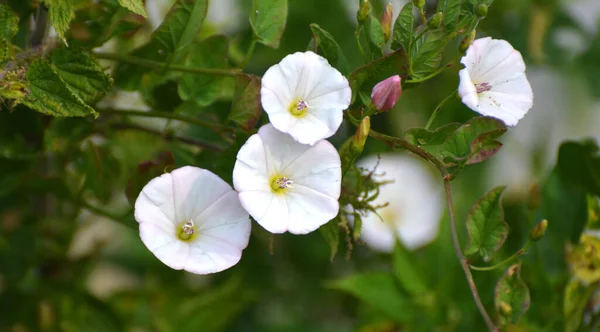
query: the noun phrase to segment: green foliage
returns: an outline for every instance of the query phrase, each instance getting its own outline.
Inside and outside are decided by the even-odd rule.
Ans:
[[[413,128],[406,131],[404,135],[407,140],[413,144],[422,146],[435,145],[440,145],[446,141],[450,135],[452,135],[461,125],[457,123],[452,123],[441,126],[432,131],[422,128]]]
[[[193,101],[198,105],[202,107],[210,105],[216,101],[221,94],[227,82],[227,78],[222,76],[195,74],[183,74],[178,89],[179,95],[183,101]],[[190,51],[185,63],[188,68],[214,68],[223,69],[228,67],[228,41],[226,37],[222,36],[213,36],[198,43],[193,43],[190,47]]]
[[[262,108],[260,100],[260,91],[261,85],[260,78],[254,75],[243,74],[245,75],[236,75],[235,90],[231,111],[229,114],[229,120],[235,122],[242,128],[248,131],[255,127],[262,113]]]
[[[171,153],[167,151],[163,151],[153,160],[145,161],[139,164],[129,180],[126,187],[125,192],[128,202],[132,205],[134,205],[137,198],[145,185],[151,180],[173,169],[175,162]]]
[[[570,280],[565,288],[563,311],[565,318],[565,331],[570,332],[577,331],[581,324],[587,304],[592,294],[593,287],[586,287],[579,281],[575,279]]]
[[[66,41],[65,34],[69,27],[71,21],[73,17],[74,8],[72,0],[43,0],[48,7],[50,20],[58,35],[65,43]]]
[[[143,3],[142,0],[118,0],[120,5],[130,10],[135,13],[144,17],[148,17]]]
[[[443,13],[443,21],[445,30],[447,34],[453,33],[457,30],[459,16],[461,11],[463,0],[442,0],[438,2],[438,12]]]
[[[469,212],[467,220],[467,228],[469,233],[470,243],[465,252],[466,255],[471,255],[478,254],[487,262],[491,260],[493,256],[503,244],[507,237],[508,233],[508,226],[504,219],[504,213],[502,208],[500,199],[505,187],[498,187],[491,190],[478,200]]]
[[[0,4],[0,39],[9,40],[17,34],[18,30],[19,17],[14,14],[9,6],[5,4]]]
[[[278,48],[282,36],[285,29],[288,12],[288,0],[252,0],[252,9],[250,13],[250,24],[256,37],[263,44],[273,48]]]
[[[349,68],[346,57],[345,57],[341,48],[330,33],[321,28],[319,25],[313,23],[309,26],[313,34],[308,49],[313,51],[327,59],[329,63],[343,74],[345,75],[349,72]]]
[[[339,221],[339,218],[335,218],[330,221],[324,225],[319,228],[320,233],[322,234],[328,244],[330,248],[330,259],[332,262],[337,254],[339,246],[340,229],[338,225]]]
[[[438,69],[443,56],[444,49],[447,42],[446,32],[442,29],[426,31],[423,36],[414,42],[411,48],[410,58],[411,64],[411,77],[415,79],[421,79],[432,73]]]
[[[530,297],[529,290],[527,286],[520,276],[521,267],[518,263],[508,268],[496,285],[494,302],[500,317],[502,324],[517,323],[529,308],[530,304]]]
[[[96,112],[68,88],[66,84],[54,70],[51,64],[44,60],[37,60],[31,64],[27,71],[27,88],[29,92],[26,95],[20,102],[37,111],[45,114],[62,117],[67,116],[80,116],[97,115]]]
[[[557,167],[561,177],[566,181],[575,185],[586,189],[590,193],[600,197],[600,158],[598,146],[594,141],[587,140],[580,142],[566,142],[562,144],[559,149],[559,157]]]
[[[400,12],[398,17],[394,25],[393,31],[392,44],[392,48],[397,49],[401,47],[404,49],[407,54],[411,54],[411,48],[413,40],[414,17],[413,14],[413,6],[412,2],[407,2],[404,6]]]
[[[370,16],[369,20],[366,21],[366,28],[369,42],[371,45],[371,54],[373,59],[374,59],[383,55],[384,48],[386,43],[385,40],[383,29],[379,20],[377,20],[374,16]]]
[[[401,242],[397,241],[394,251],[393,258],[393,273],[402,287],[412,295],[422,295],[428,291],[427,279],[421,268],[417,263],[414,254],[407,250]]]
[[[88,141],[84,148],[80,157],[76,162],[76,167],[83,176],[83,188],[88,191],[102,203],[107,203],[112,195],[112,189],[116,184],[116,180],[119,179],[120,169],[120,163],[107,147],[94,144]]]
[[[361,91],[363,91],[369,95],[374,85],[382,80],[394,75],[399,75],[404,80],[408,74],[408,59],[406,54],[403,49],[398,49],[398,50],[372,61],[352,72],[349,77],[349,81],[353,95],[352,100],[356,100],[356,95]]]

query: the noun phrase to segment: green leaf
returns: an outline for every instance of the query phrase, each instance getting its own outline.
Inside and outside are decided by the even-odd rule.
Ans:
[[[421,295],[429,290],[428,289],[427,282],[421,269],[416,260],[413,252],[407,250],[401,242],[397,241],[394,251],[393,262],[393,269],[394,275],[399,282],[404,288],[405,290],[414,295]]]
[[[413,43],[414,46],[411,49],[411,77],[415,79],[420,79],[432,73],[438,69],[443,56],[443,54],[447,40],[446,39],[446,34],[443,29],[429,30],[418,40]]]
[[[133,172],[131,177],[128,182],[125,191],[126,198],[131,205],[134,205],[137,198],[145,185],[151,180],[173,169],[175,165],[175,162],[172,154],[168,151],[164,151],[159,153],[156,159],[142,162],[138,165],[137,170]]]
[[[0,38],[4,39],[9,40],[17,34],[18,28],[19,16],[15,14],[9,6],[5,4],[0,4]]]
[[[391,43],[393,49],[404,48],[407,54],[411,54],[410,46],[413,39],[414,20],[413,11],[413,5],[411,1],[410,1],[405,4],[400,13],[394,25],[393,30],[392,45]]]
[[[529,290],[527,286],[520,276],[520,264],[516,264],[508,268],[496,285],[494,302],[502,323],[504,325],[512,323],[513,324],[517,323],[524,313],[529,309],[530,301],[530,297]]]
[[[262,113],[262,108],[260,98],[260,94],[261,82],[260,78],[254,75],[245,74],[236,76],[235,92],[231,111],[229,115],[229,120],[234,122],[244,129],[247,130],[254,128]]]
[[[22,103],[31,108],[39,112],[55,116],[78,116],[97,115],[97,113],[89,106],[84,103],[78,96],[74,94],[60,78],[49,63],[43,60],[38,60],[31,63],[26,75],[29,92],[26,97],[22,99]]]
[[[196,102],[199,106],[208,106],[215,102],[220,95],[223,89],[222,85],[227,77],[202,74],[186,74],[182,75],[178,91],[181,99],[185,101],[192,100]],[[224,36],[217,35],[208,38],[199,43],[192,44],[189,54],[185,63],[187,67],[194,68],[227,68],[228,50],[228,39]]]
[[[565,288],[563,308],[563,312],[565,319],[565,332],[574,332],[578,330],[582,320],[586,306],[593,292],[593,288],[584,286],[577,279],[571,279]]]
[[[184,58],[188,53],[189,48],[196,38],[201,28],[207,12],[208,4],[208,0],[178,0],[169,11],[161,24],[153,33],[149,42],[133,51],[132,56],[143,58],[168,64],[175,63],[181,63]],[[150,74],[147,68],[142,67],[132,64],[122,64],[117,67],[115,74],[115,80],[117,85],[123,89],[128,90],[138,90],[140,81],[145,74]]]
[[[252,9],[250,15],[250,24],[253,30],[254,34],[260,42],[272,48],[278,48],[279,46],[280,40],[285,28],[288,12],[288,0],[253,0],[252,5]]]
[[[331,283],[327,286],[349,293],[358,298],[367,304],[377,309],[391,318],[401,322],[410,320],[416,312],[415,306],[398,288],[392,275],[387,273],[371,273],[367,274],[357,274]]]
[[[404,49],[398,49],[398,50],[372,61],[361,67],[360,67],[350,74],[349,79],[350,85],[352,89],[352,101],[356,100],[355,99],[358,92],[363,91],[369,95],[374,85],[383,80],[391,76],[398,75],[404,80],[408,74],[408,59]]]
[[[310,26],[313,36],[309,45],[309,49],[311,49],[328,60],[331,65],[339,70],[342,74],[346,75],[349,71],[347,60],[341,48],[330,33],[324,30],[318,25],[313,23]]]
[[[118,0],[119,4],[124,7],[135,13],[144,17],[147,18],[148,16],[145,9],[144,4],[141,0]]]
[[[330,249],[330,259],[332,262],[338,252],[339,244],[339,239],[340,229],[338,225],[339,219],[335,218],[330,221],[319,228],[320,233],[322,234],[326,241],[329,245]]]
[[[561,177],[570,182],[581,187],[600,197],[600,158],[599,149],[596,143],[592,140],[585,140],[580,142],[567,141],[561,144],[558,154],[559,156],[557,164]]]
[[[467,227],[470,239],[470,243],[468,247],[465,251],[465,255],[473,255],[478,253],[486,262],[490,261],[497,250],[502,246],[508,235],[508,226],[504,219],[504,213],[501,204],[501,195],[506,187],[502,186],[491,190],[476,202],[470,211],[467,218]]]
[[[383,30],[380,21],[371,15],[369,19],[366,24],[366,29],[369,37],[369,41],[373,47],[371,47],[371,57],[374,58],[380,57],[383,55],[383,51],[385,46],[385,40]]]
[[[93,195],[103,203],[107,203],[112,196],[114,186],[120,173],[120,163],[106,146],[97,146],[89,141],[83,150],[81,158],[77,163],[78,170],[85,176],[85,188],[89,190]]]
[[[74,11],[72,0],[43,0],[48,7],[50,20],[58,35],[62,40],[66,42],[65,34],[69,27]]]
[[[445,142],[447,138],[455,132],[461,125],[458,123],[450,123],[435,129],[434,131],[430,131],[426,129],[422,128],[413,128],[406,131],[404,135],[406,139],[412,143],[420,146],[435,145],[439,145]]]
[[[464,166],[481,162],[493,156],[503,145],[495,139],[503,135],[507,129],[502,121],[488,117],[477,117],[470,120],[455,131],[453,135],[449,137],[443,145],[440,153],[443,158],[445,163],[451,166]]]
[[[86,53],[70,48],[58,48],[53,51],[50,57],[52,63],[56,69],[56,72],[72,92],[79,97],[86,103],[92,103],[98,100],[111,90],[112,84],[112,79],[93,58]]]
[[[443,22],[447,35],[456,31],[458,25],[458,21],[461,10],[463,0],[440,0],[438,3],[438,12],[443,12]]]

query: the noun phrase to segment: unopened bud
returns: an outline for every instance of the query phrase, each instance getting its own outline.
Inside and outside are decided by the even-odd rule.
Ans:
[[[529,235],[530,240],[535,242],[536,241],[537,241],[543,237],[546,231],[548,224],[547,220],[545,219],[541,221],[531,230],[531,231]]]
[[[370,118],[367,116],[362,119],[362,120],[357,129],[355,135],[354,135],[350,145],[350,149],[353,156],[357,156],[361,154],[364,148],[370,129]]]
[[[401,80],[400,76],[396,75],[384,80],[376,84],[373,89],[371,95],[371,101],[375,108],[380,112],[389,110],[393,108],[398,100],[402,93]]]
[[[459,46],[459,52],[461,53],[465,53],[471,45],[473,42],[475,38],[476,32],[474,29],[471,33],[462,40]]]
[[[426,0],[413,0],[413,5],[419,9],[423,8],[425,5]]]
[[[480,18],[482,18],[486,16],[488,12],[488,6],[484,4],[479,4],[475,9],[475,14]]]
[[[357,13],[357,19],[359,23],[359,24],[363,23],[369,19],[372,10],[372,6],[369,0],[363,0]]]
[[[443,14],[440,12],[438,12],[431,17],[427,23],[429,29],[436,29],[441,25],[443,18]]]
[[[393,7],[391,3],[388,3],[384,11],[380,22],[383,30],[384,37],[385,43],[389,40],[391,32],[393,17]]]

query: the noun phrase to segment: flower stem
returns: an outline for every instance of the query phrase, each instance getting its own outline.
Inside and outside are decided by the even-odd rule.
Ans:
[[[421,20],[422,20],[423,24],[427,24],[427,20],[424,10],[424,8],[419,8],[419,12]]]
[[[446,102],[447,102],[451,99],[456,96],[456,90],[454,90],[454,91],[440,102],[434,110],[429,119],[425,127],[426,130],[428,130]]]
[[[487,326],[489,331],[497,331],[497,328],[491,319],[482,303],[475,283],[466,258],[463,254],[458,237],[456,225],[456,221],[452,199],[450,178],[448,176],[444,176],[444,188],[449,211],[451,232],[453,244],[457,258],[458,258],[465,275],[476,305]],[[443,172],[446,172],[445,168]]]
[[[212,129],[216,131],[223,131],[227,129],[232,129],[234,128],[229,128],[217,123],[202,120],[174,113],[163,112],[157,111],[147,111],[129,110],[107,109],[96,109],[97,112],[103,114],[109,114],[126,115],[146,117],[160,118],[171,119],[181,121],[187,123],[204,127]]]
[[[355,37],[357,44],[359,50],[362,55],[365,62],[366,64],[368,61],[368,59],[365,53],[361,43],[360,40],[360,31],[361,27],[359,24],[359,26],[355,32]]]
[[[168,68],[169,70],[196,74],[200,74],[220,76],[234,76],[244,74],[239,70],[218,69],[204,68],[194,68],[186,66],[176,65],[159,62],[132,56],[113,53],[99,52],[93,52],[93,55],[98,58],[132,64],[157,70]]]
[[[522,248],[506,259],[494,265],[486,267],[479,267],[471,265],[470,266],[471,269],[477,271],[491,271],[501,267],[507,264],[517,258],[527,253],[526,250],[529,245],[532,242],[528,241],[527,242],[523,248]]]
[[[240,63],[240,68],[245,68],[248,63],[250,60],[254,52],[257,41],[257,37],[253,37],[250,43],[249,47],[245,56],[241,64]]]

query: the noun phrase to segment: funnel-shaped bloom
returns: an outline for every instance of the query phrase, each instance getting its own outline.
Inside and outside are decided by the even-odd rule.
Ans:
[[[259,133],[251,136],[238,152],[237,159],[233,172],[234,187],[239,193],[240,200],[243,206],[258,223],[268,231],[274,233],[283,233],[287,231],[296,234],[305,234],[315,230],[335,217],[339,208],[338,202],[341,186],[341,164],[338,152],[327,140],[320,141],[312,146],[298,143],[288,135],[276,130],[270,123],[260,128]]]
[[[470,46],[461,61],[466,67],[459,72],[460,82],[458,91],[463,103],[473,110],[483,115],[494,117],[501,120],[508,126],[513,126],[533,107],[533,93],[530,85],[525,75],[525,64],[520,53],[513,48],[509,43],[503,40],[496,40],[489,37],[475,40]]]
[[[135,203],[135,217],[139,224],[141,239],[149,250],[162,262],[172,268],[198,274],[207,274],[222,271],[234,265],[240,260],[242,251],[248,244],[251,226],[248,214],[241,205],[237,193],[223,180],[209,171],[196,167],[186,166],[164,174],[150,181],[143,189]]]
[[[298,52],[285,57],[280,63],[269,68],[264,75],[261,82],[261,103],[271,122],[276,129],[290,135],[297,141],[303,144],[313,144],[334,134],[341,124],[343,117],[343,110],[347,109],[351,100],[351,90],[345,77],[328,63],[326,59],[312,52],[308,51],[303,53]]]
[[[395,105],[402,93],[401,80],[400,76],[396,75],[388,78],[376,84],[372,90],[371,96],[371,100],[375,108],[380,112],[385,111],[391,110]]]

